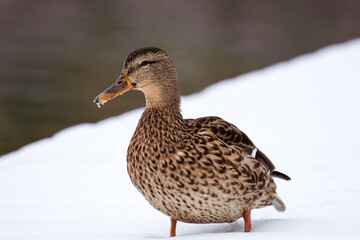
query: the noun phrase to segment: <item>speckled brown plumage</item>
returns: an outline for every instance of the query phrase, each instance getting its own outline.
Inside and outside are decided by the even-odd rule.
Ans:
[[[197,120],[184,120],[181,115],[179,109],[169,107],[145,109],[129,147],[127,156],[128,162],[128,172],[133,183],[149,202],[154,207],[165,214],[183,222],[198,223],[208,223],[233,222],[242,216],[243,211],[267,205],[271,205],[276,196],[274,183],[266,172],[265,167],[251,158],[242,147],[245,144],[250,144],[246,135],[230,133],[234,130],[229,124],[225,127],[225,122],[218,128],[209,129],[204,118]],[[224,132],[224,141],[219,137]],[[233,141],[233,146],[225,143]],[[230,134],[239,138],[231,138]],[[246,139],[244,143],[240,141]],[[247,163],[244,158],[248,158]],[[267,190],[269,194],[264,194]]]
[[[290,180],[287,176],[275,171],[272,163],[262,152],[258,150],[249,138],[235,126],[218,117],[206,117],[195,119],[183,119],[180,110],[180,100],[177,85],[176,72],[171,61],[165,52],[156,48],[144,48],[131,53],[126,61],[122,74],[115,84],[95,99],[97,103],[105,102],[113,97],[114,88],[136,88],[144,92],[147,102],[147,106],[139,121],[138,125],[132,138],[127,153],[127,167],[131,181],[153,207],[175,220],[191,223],[218,223],[235,221],[253,209],[270,205],[274,205],[277,210],[284,211],[285,206],[276,193],[276,186],[271,175]]]

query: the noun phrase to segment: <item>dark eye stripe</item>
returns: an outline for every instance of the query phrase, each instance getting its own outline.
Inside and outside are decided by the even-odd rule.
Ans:
[[[157,62],[159,61],[149,61],[145,60],[141,62],[140,65],[141,66],[145,66],[149,64],[152,64]]]
[[[128,70],[128,75],[129,75],[136,70],[143,66],[147,66],[145,65],[156,63],[161,61],[150,61],[144,60],[144,61],[139,64],[139,65],[134,67],[130,67]],[[146,64],[144,63],[145,61],[146,63]]]
[[[139,64],[142,66],[145,66],[149,64],[149,61],[145,61],[147,60],[143,61]]]

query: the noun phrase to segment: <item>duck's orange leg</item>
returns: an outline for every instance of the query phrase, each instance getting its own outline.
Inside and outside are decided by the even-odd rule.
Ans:
[[[176,235],[176,228],[177,220],[173,218],[171,218],[171,226],[170,233],[170,237],[175,237]]]
[[[243,216],[245,224],[244,231],[245,232],[250,232],[251,228],[251,212],[250,210],[248,211],[244,211],[242,216]]]

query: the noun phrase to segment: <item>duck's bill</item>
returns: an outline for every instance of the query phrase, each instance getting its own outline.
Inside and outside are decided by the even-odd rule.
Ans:
[[[102,107],[100,106],[103,105],[108,101],[130,90],[135,88],[126,75],[122,76],[121,75],[117,81],[111,86],[103,92],[97,96],[94,100],[94,103],[96,103],[98,107]]]

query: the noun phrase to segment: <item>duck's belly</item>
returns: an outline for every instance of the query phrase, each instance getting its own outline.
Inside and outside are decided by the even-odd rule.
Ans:
[[[180,186],[174,182],[172,184],[159,182],[153,179],[148,179],[140,182],[138,178],[134,178],[130,175],[133,183],[146,199],[154,208],[171,217],[182,222],[195,223],[217,223],[232,222],[242,217],[243,212],[253,208],[254,199],[260,199],[263,193],[261,192],[254,193],[245,197],[239,192],[225,190],[219,186],[203,185]]]
[[[235,221],[240,218],[241,218],[244,210],[244,206],[234,201],[225,203],[224,199],[213,199],[209,198],[205,200],[207,197],[206,195],[202,197],[192,195],[188,198],[181,196],[175,196],[175,198],[170,200],[167,197],[159,196],[154,200],[147,197],[146,198],[153,207],[165,214],[173,218],[183,222],[194,223],[218,223],[231,222]],[[191,201],[193,197],[194,201]]]

